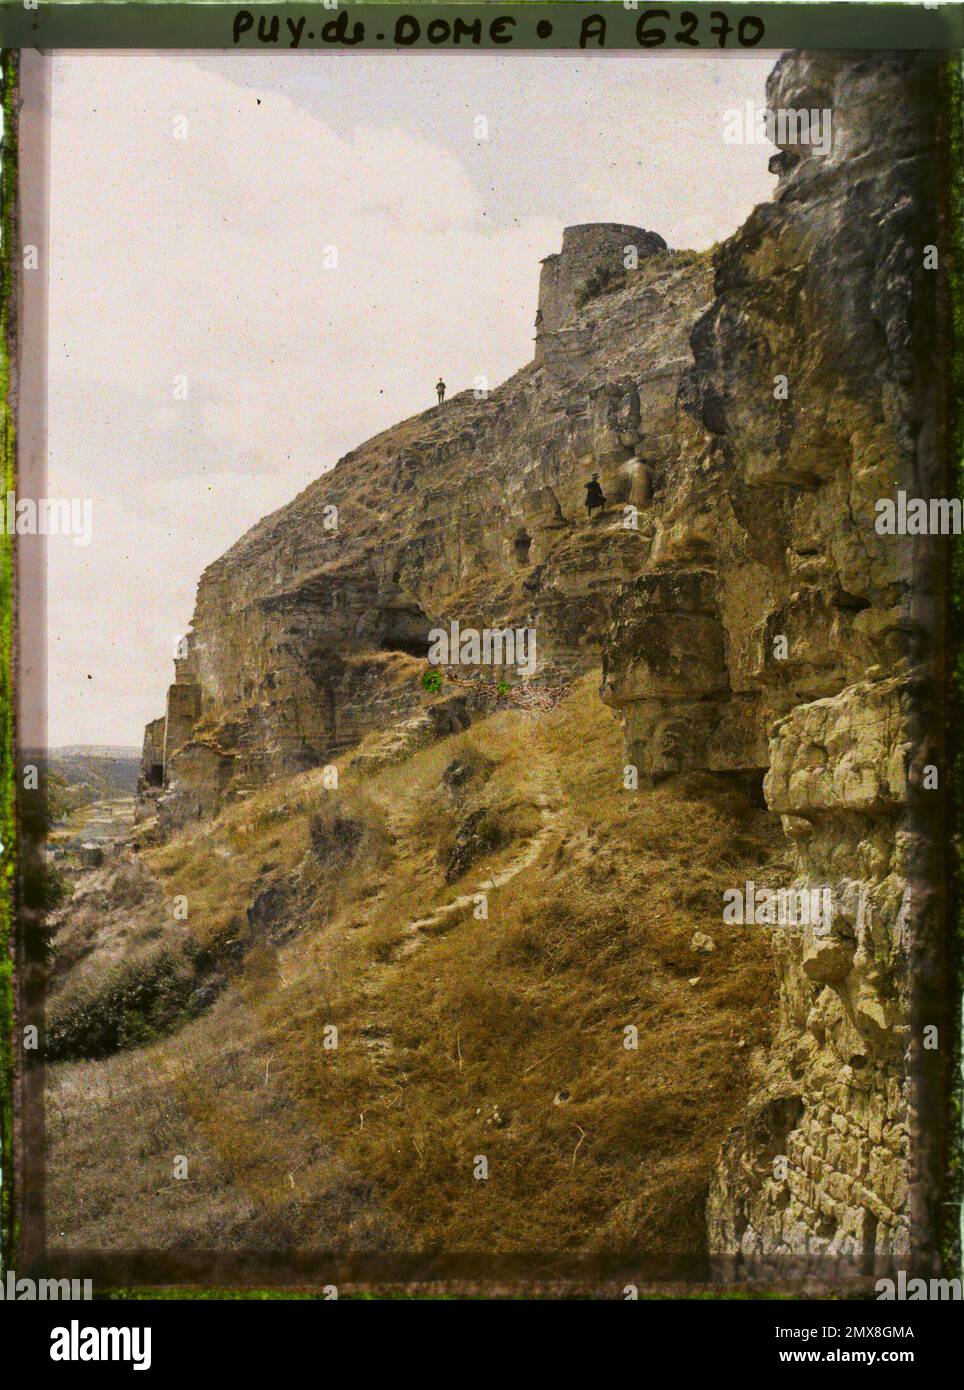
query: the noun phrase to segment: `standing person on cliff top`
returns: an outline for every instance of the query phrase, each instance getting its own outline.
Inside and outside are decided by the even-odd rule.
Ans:
[[[439,405],[443,404],[446,389],[446,385],[440,376],[435,388],[437,392]]]
[[[598,481],[598,473],[594,473],[591,480],[585,484],[586,492],[586,506],[588,515],[590,519],[595,508],[604,508],[607,500]]]

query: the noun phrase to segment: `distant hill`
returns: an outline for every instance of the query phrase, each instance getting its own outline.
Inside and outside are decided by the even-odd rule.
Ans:
[[[48,773],[60,778],[71,792],[70,805],[79,805],[100,799],[135,794],[141,754],[136,749],[122,746],[74,745],[48,750],[47,761]]]
[[[58,747],[48,749],[48,756],[51,760],[66,758],[86,758],[139,761],[140,751],[139,747],[118,745],[66,745]]]

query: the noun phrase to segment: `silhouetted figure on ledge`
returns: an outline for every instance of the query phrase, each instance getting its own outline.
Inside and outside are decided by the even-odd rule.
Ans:
[[[440,378],[436,385],[436,389],[438,397],[438,401],[439,405],[443,404],[446,388],[444,381]]]
[[[586,506],[588,515],[590,519],[595,508],[604,509],[607,500],[598,481],[598,473],[594,473],[591,480],[585,484],[586,490]]]

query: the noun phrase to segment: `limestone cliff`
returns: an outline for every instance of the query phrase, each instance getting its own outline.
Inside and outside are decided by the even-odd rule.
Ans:
[[[598,662],[620,581],[646,568],[649,544],[645,529],[624,529],[621,503],[648,506],[653,476],[667,477],[676,451],[675,402],[680,376],[689,363],[688,331],[711,297],[707,258],[670,253],[657,235],[622,225],[567,228],[562,250],[543,265],[536,361],[480,400],[469,391],[379,435],[350,454],[285,508],[264,520],[205,572],[200,582],[193,624],[169,694],[165,734],[154,721],[145,740],[143,784],[163,782],[168,817],[211,811],[267,777],[324,763],[370,730],[415,713],[421,694],[411,658],[426,656],[430,629],[453,619],[478,628],[535,627],[540,676],[573,675]],[[586,525],[584,482],[598,471],[611,511]]]
[[[802,148],[777,154],[778,190],[716,257],[715,303],[693,330],[694,366],[681,388],[683,465],[676,473],[676,498],[656,538],[661,574],[637,580],[618,623],[611,684],[622,693],[631,737],[663,762],[667,712],[653,643],[647,644],[642,677],[627,681],[635,632],[647,621],[665,643],[675,604],[714,656],[700,678],[671,690],[673,716],[689,721],[688,755],[715,766],[740,759],[766,769],[765,794],[790,839],[801,882],[831,887],[835,912],[831,932],[773,930],[780,1003],[776,1041],[760,1068],[745,1125],[727,1143],[710,1203],[711,1246],[721,1253],[764,1258],[779,1253],[873,1264],[934,1248],[934,1224],[922,1193],[939,1189],[927,1142],[921,1026],[939,1019],[914,1006],[926,988],[924,960],[940,926],[923,884],[937,880],[933,834],[941,793],[921,791],[921,766],[941,761],[932,743],[935,652],[940,633],[933,589],[936,564],[930,539],[877,535],[874,523],[877,498],[939,494],[939,278],[927,265],[944,232],[936,190],[939,82],[935,65],[918,57],[820,56],[784,58],[768,81],[770,108],[829,108],[835,125],[833,153],[824,160]],[[790,385],[785,401],[773,389],[782,373]]]
[[[148,726],[143,782],[158,783],[167,818],[212,812],[261,780],[326,761],[376,727],[416,713],[429,628],[454,620],[481,628],[532,626],[538,634],[538,681],[571,677],[603,661],[603,697],[625,727],[626,757],[646,781],[697,768],[755,779],[788,835],[800,884],[832,890],[832,930],[772,926],[778,1022],[773,1047],[760,1057],[746,1121],[727,1141],[709,1200],[710,1248],[736,1257],[900,1258],[929,1235],[931,1212],[916,1204],[908,1142],[924,1099],[909,1086],[908,1051],[919,1043],[909,966],[933,920],[919,885],[933,870],[932,803],[918,790],[920,766],[940,760],[925,742],[938,629],[929,542],[876,534],[874,503],[901,488],[918,497],[938,492],[937,339],[939,275],[925,268],[925,247],[944,238],[933,181],[939,142],[937,70],[921,56],[790,55],[778,63],[767,86],[771,107],[831,109],[834,147],[826,157],[803,144],[775,154],[776,192],[712,258],[670,252],[657,234],[625,226],[567,228],[561,251],[543,263],[535,361],[482,400],[467,392],[368,441],[206,570],[165,720]],[[596,471],[610,504],[605,516],[585,519],[582,484]]]

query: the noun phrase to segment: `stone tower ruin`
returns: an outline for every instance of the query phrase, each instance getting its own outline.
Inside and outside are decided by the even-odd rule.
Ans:
[[[564,228],[561,252],[548,256],[542,261],[538,304],[536,361],[540,360],[540,338],[557,331],[565,325],[579,306],[580,299],[594,276],[599,284],[606,276],[623,277],[628,247],[634,247],[639,261],[668,250],[666,242],[656,233],[629,224],[589,223]]]

